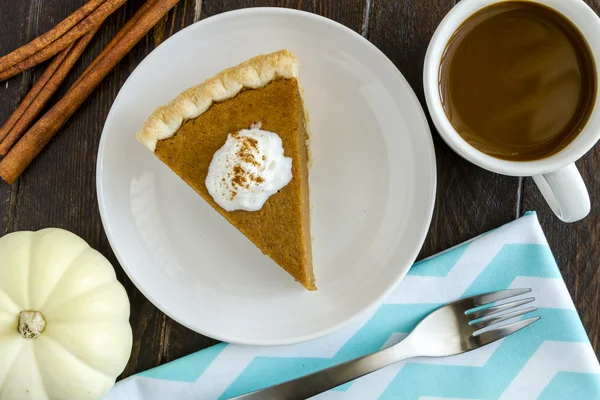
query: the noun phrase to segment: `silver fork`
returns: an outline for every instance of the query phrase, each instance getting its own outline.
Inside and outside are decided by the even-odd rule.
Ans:
[[[514,310],[518,307],[534,301],[532,297],[489,307],[493,303],[531,292],[531,289],[514,289],[499,291],[466,298],[445,305],[432,312],[421,321],[410,334],[400,342],[383,350],[286,382],[234,398],[234,399],[253,400],[303,400],[378,370],[391,364],[414,357],[442,357],[465,353],[496,341],[514,333],[536,322],[541,317],[534,317],[500,326],[492,326],[498,323],[535,311],[537,307],[531,307]]]

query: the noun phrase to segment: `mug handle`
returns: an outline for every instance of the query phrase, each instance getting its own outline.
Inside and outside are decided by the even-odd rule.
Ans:
[[[543,196],[554,213],[564,222],[574,222],[582,219],[590,213],[590,199],[587,189],[579,172],[574,163],[571,163],[559,170],[542,175],[532,176],[535,182]]]

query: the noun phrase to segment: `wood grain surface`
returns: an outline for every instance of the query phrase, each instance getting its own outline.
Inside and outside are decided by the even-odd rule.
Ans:
[[[111,250],[100,221],[95,188],[95,161],[103,123],[118,91],[132,71],[149,52],[174,33],[198,20],[230,10],[247,7],[270,6],[295,8],[319,14],[340,22],[366,37],[389,57],[409,81],[425,109],[422,82],[422,68],[426,48],[437,25],[454,4],[452,0],[182,0],[179,4],[146,36],[102,83],[20,179],[12,186],[0,183],[0,232],[60,227],[78,234],[106,256],[115,265],[119,280],[125,285],[132,304],[131,322],[134,334],[133,354],[122,377],[156,366],[209,346],[217,342],[182,327],[155,308],[134,286],[124,273]],[[562,224],[550,211],[530,178],[514,178],[491,174],[463,160],[444,144],[431,124],[438,164],[438,197],[431,227],[420,257],[428,256],[519,217],[528,210],[536,210],[548,239],[596,352],[600,356],[600,168],[600,146],[596,147],[577,163],[592,197],[592,212],[585,220],[574,224]],[[0,54],[5,54],[49,29],[83,4],[86,0],[22,0],[0,2]],[[107,20],[59,91],[60,96],[144,1],[131,0]],[[0,87],[0,122],[4,122],[43,71],[45,64],[2,83]],[[600,14],[600,0],[587,0],[593,9]]]

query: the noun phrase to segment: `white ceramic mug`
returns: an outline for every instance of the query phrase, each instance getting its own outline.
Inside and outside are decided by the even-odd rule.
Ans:
[[[549,157],[534,161],[508,161],[492,157],[476,149],[466,142],[456,131],[445,114],[439,91],[439,70],[442,56],[448,42],[455,31],[467,18],[482,8],[500,1],[497,0],[461,0],[445,17],[434,34],[427,51],[424,68],[424,87],[427,104],[435,126],[447,144],[462,157],[483,168],[496,173],[513,176],[532,176],[539,189],[551,208],[562,221],[573,222],[583,218],[590,212],[590,199],[585,185],[574,163],[593,147],[600,138],[600,90],[596,93],[595,107],[586,125],[580,134],[563,150]],[[581,0],[529,0],[549,6],[563,15],[579,28],[587,41],[596,64],[597,73],[600,68],[600,18]]]

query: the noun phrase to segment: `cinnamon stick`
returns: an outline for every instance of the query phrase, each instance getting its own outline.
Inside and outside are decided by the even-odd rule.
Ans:
[[[5,80],[22,72],[50,58],[58,53],[92,29],[101,25],[104,20],[126,2],[126,0],[105,0],[102,4],[84,19],[62,36],[56,40],[25,59],[0,72],[0,81]]]
[[[56,133],[81,105],[90,94],[116,65],[167,12],[177,4],[179,0],[163,0],[154,3],[147,10],[115,46],[107,52],[104,56],[88,74],[83,77],[79,83],[71,88],[62,99],[57,102],[20,140],[0,163],[0,177],[10,184],[14,183],[23,172],[54,136]]]
[[[78,84],[82,80],[84,76],[86,76],[109,51],[131,30],[131,28],[137,24],[139,20],[145,13],[157,0],[147,0],[138,10],[126,23],[122,28],[113,38],[109,43],[84,71],[79,77],[73,85],[74,86]]]
[[[62,36],[107,0],[91,0],[85,4],[53,28],[33,40],[27,44],[0,58],[0,72],[14,65],[39,51]]]
[[[69,52],[50,78],[38,92],[37,96],[27,105],[25,110],[0,144],[0,155],[5,156],[19,139],[23,136],[29,126],[46,105],[58,89],[74,65],[99,29],[99,26],[94,28],[68,48]],[[22,102],[17,111],[23,104]]]
[[[4,140],[20,118],[27,110],[31,104],[42,90],[46,84],[51,78],[68,54],[73,45],[71,46],[61,52],[46,69],[40,78],[23,99],[17,108],[5,123],[0,130],[0,143]]]

